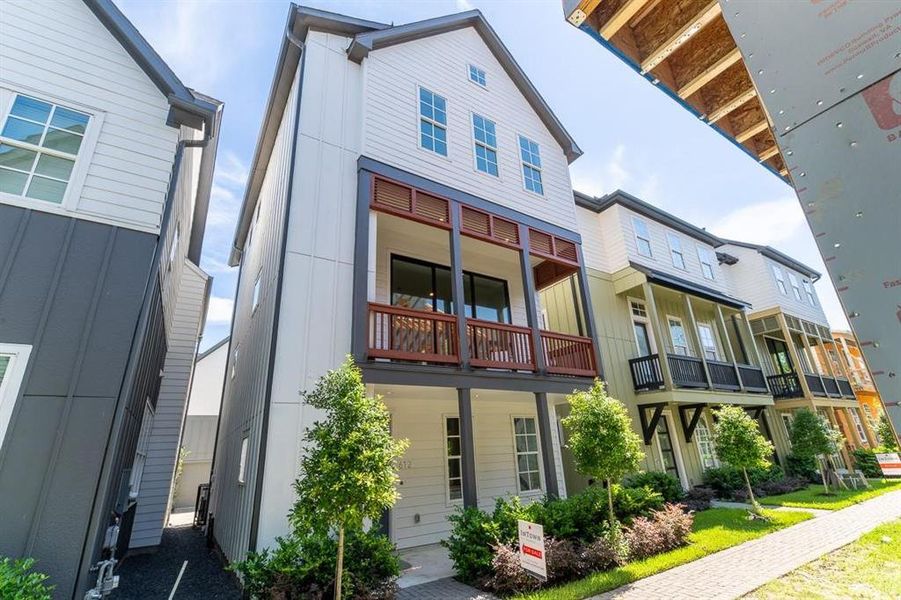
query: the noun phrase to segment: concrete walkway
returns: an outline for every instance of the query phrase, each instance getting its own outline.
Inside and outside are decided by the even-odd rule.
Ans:
[[[697,599],[735,599],[819,557],[854,541],[862,535],[881,524],[901,517],[901,491],[895,491],[845,509],[830,513],[641,580],[596,597],[591,600],[622,599],[660,600]]]
[[[783,506],[772,506],[761,503],[762,507],[768,510],[792,512],[806,512],[811,514],[815,517],[825,516],[834,512],[830,510]],[[729,501],[713,500],[710,506],[715,507],[750,510],[753,506],[747,503]]]

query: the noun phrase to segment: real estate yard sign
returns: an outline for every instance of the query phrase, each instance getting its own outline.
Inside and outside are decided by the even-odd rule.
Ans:
[[[876,458],[884,476],[901,476],[901,456],[897,453],[877,453]]]
[[[519,553],[521,566],[532,575],[544,581],[547,577],[544,538],[542,525],[519,520],[518,524],[519,536]]]

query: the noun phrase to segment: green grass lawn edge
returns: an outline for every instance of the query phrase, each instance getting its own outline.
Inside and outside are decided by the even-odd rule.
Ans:
[[[869,480],[871,489],[847,490],[837,490],[828,496],[824,495],[822,485],[811,485],[804,489],[785,494],[764,497],[760,499],[761,504],[768,506],[781,506],[797,508],[807,508],[827,510],[839,510],[873,498],[892,491],[901,490],[901,480],[897,479],[889,480]]]
[[[696,514],[689,545],[642,560],[633,562],[617,569],[595,573],[577,581],[515,597],[521,600],[580,600],[589,596],[609,591],[632,582],[698,559],[812,518],[810,513],[799,511],[764,511],[769,521],[749,520],[747,511],[742,509],[714,508]]]

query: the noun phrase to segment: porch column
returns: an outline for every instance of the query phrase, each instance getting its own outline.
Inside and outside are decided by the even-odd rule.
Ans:
[[[764,363],[759,351],[755,338],[745,311],[741,311],[738,315],[738,321],[741,321],[745,328],[747,334],[750,348],[751,348],[750,352],[746,351],[747,359],[750,361],[752,357],[756,358],[758,367],[765,371]]]
[[[796,348],[787,325],[784,313],[780,312],[776,316],[787,348],[793,363],[794,371],[805,397],[812,402],[813,396],[808,385],[806,378],[801,370],[801,362]]]
[[[801,331],[801,337],[802,345],[808,355],[812,370],[816,369],[816,375],[819,379],[824,390],[824,394],[828,397],[829,396],[822,375],[819,371],[822,370],[817,366],[815,358],[808,340],[806,331]]]
[[[645,297],[645,301],[648,309],[648,315],[657,344],[658,355],[659,357],[658,361],[663,379],[665,388],[670,390],[674,389],[673,381],[669,366],[665,344],[666,339],[663,335],[659,320],[659,317],[652,287],[646,280],[641,286]]]
[[[470,360],[468,334],[466,325],[465,304],[460,226],[462,221],[461,206],[458,202],[451,202],[451,209],[452,215],[451,222],[452,226],[449,235],[450,239],[451,277],[451,282],[453,305],[456,318],[458,334],[460,364],[463,369],[468,369]],[[463,417],[461,412],[461,423]]]
[[[838,389],[838,395],[841,396],[842,394],[841,390],[838,386],[838,382],[836,378],[836,374],[829,355],[821,337],[818,334],[817,339],[818,346],[822,353],[823,359],[829,374],[835,382]],[[836,355],[838,358],[838,354],[836,351]]]
[[[698,351],[708,388],[712,388],[713,385],[703,346],[698,331],[696,322],[690,297],[688,294],[683,294],[684,303],[689,323],[690,334]]]
[[[828,406],[826,409],[830,422],[832,426],[838,428],[840,432],[844,433],[839,423],[836,412],[834,407]],[[845,463],[849,468],[852,464],[851,457],[848,451],[847,444],[845,443],[839,448],[839,452],[842,456]]]
[[[551,433],[553,424],[550,417],[547,394],[542,392],[535,393],[542,458],[545,480],[545,491],[547,496],[553,498],[559,497],[559,490],[555,463],[552,437]]]
[[[716,309],[718,320],[722,330],[724,346],[726,347],[728,361],[731,361],[741,390],[744,392],[746,388],[742,380],[733,349],[728,335],[728,331],[726,325],[721,306],[717,303],[713,303]]]
[[[581,245],[577,243],[576,248],[579,265],[578,275],[579,279],[579,292],[585,326],[585,336],[591,338],[596,368],[600,379],[604,380],[604,372],[601,355],[599,333],[594,317],[593,306],[591,301],[588,277]]]
[[[530,243],[528,227],[520,223],[518,227],[521,246],[520,255],[521,273],[524,289],[524,294],[528,324],[531,331],[531,337],[533,349],[533,358],[536,368],[536,373],[546,374],[546,359],[540,334],[540,324],[538,316],[537,301],[534,282],[534,274],[530,261]]]
[[[460,426],[461,450],[461,461],[463,496],[464,507],[477,507],[477,497],[474,449],[473,420],[471,397],[471,388],[458,388],[458,406]]]
[[[856,449],[866,446],[862,441],[858,432],[855,424],[849,413],[848,408],[844,407],[836,409],[837,415],[842,423],[842,428],[848,432],[848,436]]]
[[[352,328],[351,353],[357,362],[365,360],[368,348],[368,334],[369,316],[368,312],[369,288],[370,232],[375,230],[370,218],[370,195],[372,187],[372,175],[366,171],[360,171],[358,178],[355,224],[353,279],[352,291],[353,295],[352,304]]]

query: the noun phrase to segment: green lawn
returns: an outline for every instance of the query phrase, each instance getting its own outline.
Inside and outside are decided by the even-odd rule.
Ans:
[[[690,536],[691,543],[687,546],[643,560],[634,562],[610,571],[599,572],[577,581],[525,595],[520,598],[531,600],[577,600],[608,591],[634,581],[698,559],[702,557],[795,524],[811,518],[810,513],[791,511],[765,511],[769,521],[749,520],[747,511],[739,509],[716,508],[696,513],[693,532]]]
[[[861,537],[858,541],[822,557],[760,588],[746,597],[758,600],[797,599],[811,600],[841,598],[897,598],[901,587],[901,519],[877,528]]]
[[[763,497],[759,499],[762,504],[772,506],[782,506],[831,510],[842,509],[894,490],[901,490],[901,480],[870,480],[871,488],[856,490],[838,490],[830,495],[824,495],[823,485],[812,485],[805,489],[786,494]]]

